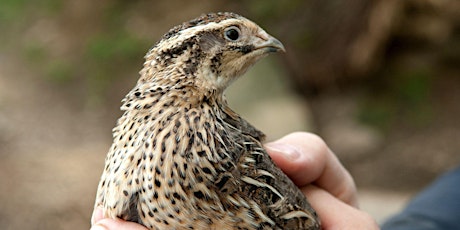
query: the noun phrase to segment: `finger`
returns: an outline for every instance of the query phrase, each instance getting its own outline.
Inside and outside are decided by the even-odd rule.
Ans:
[[[297,186],[303,186],[314,182],[323,173],[326,162],[326,153],[327,151],[324,147],[325,145],[316,144],[314,138],[307,134],[301,134],[295,133],[286,136],[274,142],[268,143],[265,146],[267,151],[273,160],[291,179]]]
[[[321,138],[314,134],[302,132],[297,132],[288,135],[274,142],[265,144],[267,151],[275,162],[291,179],[294,183],[300,187],[313,183],[345,202],[352,205],[357,206],[356,189],[354,182],[351,176]]]
[[[111,219],[107,218],[101,220],[97,222],[92,226],[90,230],[118,230],[147,230],[147,228],[137,223],[125,221],[120,219]]]
[[[355,207],[359,207],[357,196],[357,192],[355,183],[349,172],[343,166],[339,161],[335,155],[329,150],[328,159],[323,172],[317,180],[315,184],[329,192],[336,197],[346,203]]]
[[[103,219],[103,213],[102,208],[98,208],[100,207],[96,208],[93,212],[91,220],[91,225],[93,225],[100,220]]]
[[[326,230],[343,229],[379,229],[374,219],[368,214],[348,205],[327,192],[317,187],[310,185],[301,189],[307,197],[308,196],[311,204],[316,211],[321,221],[322,228]]]

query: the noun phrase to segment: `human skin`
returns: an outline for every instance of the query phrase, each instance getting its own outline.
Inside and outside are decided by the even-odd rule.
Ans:
[[[280,139],[265,145],[267,151],[275,162],[291,179],[302,191],[307,197],[309,201],[320,217],[322,225],[322,229],[327,230],[366,229],[371,230],[379,228],[374,219],[368,214],[359,210],[355,183],[349,173],[343,166],[335,155],[321,138],[314,134],[303,132],[296,132],[285,136]],[[142,225],[117,219],[113,219],[103,218],[101,209],[97,208],[93,213],[91,230],[109,230],[113,229],[126,230],[147,230]]]

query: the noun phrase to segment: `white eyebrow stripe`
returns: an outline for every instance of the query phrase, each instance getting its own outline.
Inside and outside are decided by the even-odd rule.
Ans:
[[[205,24],[192,27],[179,31],[176,34],[169,38],[165,40],[160,41],[160,43],[156,46],[164,48],[160,50],[159,51],[172,49],[171,48],[175,45],[183,43],[181,42],[187,40],[192,37],[199,33],[200,31],[211,30],[215,28],[225,27],[231,25],[238,23],[240,23],[242,19],[238,19],[233,18],[229,19],[226,19],[218,23],[214,22],[210,22]]]

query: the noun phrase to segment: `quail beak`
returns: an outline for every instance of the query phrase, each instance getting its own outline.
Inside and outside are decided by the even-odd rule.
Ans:
[[[260,39],[259,41],[256,45],[255,49],[262,49],[266,52],[268,53],[275,52],[281,52],[279,51],[285,52],[285,49],[283,44],[277,39],[265,33],[261,33],[263,34],[259,34],[256,36]]]

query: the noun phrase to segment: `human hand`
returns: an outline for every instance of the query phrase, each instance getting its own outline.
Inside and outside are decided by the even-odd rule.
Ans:
[[[286,173],[308,198],[309,202],[317,212],[321,220],[323,230],[342,229],[379,229],[374,219],[369,215],[359,210],[356,194],[356,187],[351,176],[321,138],[311,133],[297,132],[288,135],[278,140],[264,145],[267,151],[278,166]]]

